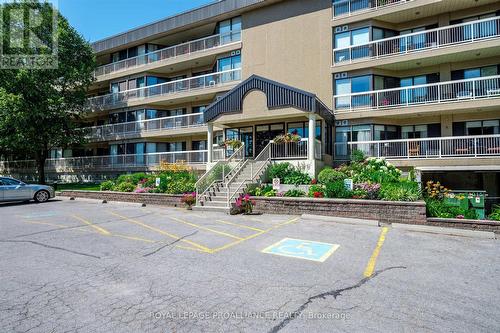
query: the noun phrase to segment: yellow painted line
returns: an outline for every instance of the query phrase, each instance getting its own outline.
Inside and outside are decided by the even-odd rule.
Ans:
[[[176,249],[177,248],[188,250],[195,251],[199,252],[206,253],[206,251],[200,249],[184,246],[180,245],[176,245]]]
[[[100,234],[105,235],[110,235],[111,233],[107,230],[101,227],[96,225],[89,221],[81,217],[76,215],[72,215],[74,218],[88,225],[98,231]]]
[[[123,219],[129,222],[143,227],[147,229],[151,230],[160,234],[165,235],[172,238],[193,246],[200,249],[204,252],[210,253],[211,251],[212,250],[204,246],[191,241],[185,239],[181,239],[181,237],[176,235],[146,224],[137,220],[129,218],[113,212],[110,212],[110,214],[114,215]]]
[[[228,237],[239,240],[242,240],[245,239],[231,234],[216,230],[206,227],[202,226],[189,222],[173,217],[169,216],[166,216],[169,218],[175,221],[198,228],[202,230],[205,230],[210,232]]]
[[[388,233],[389,229],[388,227],[383,227],[381,232],[376,246],[371,256],[364,272],[364,277],[369,277],[373,274],[376,264],[377,257],[378,257],[382,246],[385,240],[386,234]]]
[[[221,220],[217,220],[215,221],[221,223],[225,224],[239,227],[255,231],[260,232],[265,231],[262,229],[255,228],[248,226],[239,224],[226,221]]]
[[[118,234],[114,234],[110,236],[114,236],[120,238],[131,240],[140,241],[148,243],[156,243],[156,241],[142,238]]]
[[[256,233],[252,235],[237,241],[230,243],[218,248],[214,249],[212,249],[212,253],[215,253],[229,248],[239,244],[245,241],[249,240],[273,230],[281,227],[288,224],[295,222],[301,218],[299,217],[295,217],[297,218],[294,218],[284,222],[265,230]]]
[[[45,222],[34,221],[22,220],[26,223],[42,225],[45,225],[59,228],[60,229],[74,230],[79,231],[91,233],[94,233],[94,231],[82,229],[79,227],[74,228],[74,227],[64,225],[64,226],[59,225],[51,223]]]

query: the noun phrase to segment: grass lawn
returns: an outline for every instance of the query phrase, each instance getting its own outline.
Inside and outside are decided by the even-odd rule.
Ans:
[[[67,184],[57,184],[57,191],[66,190],[81,190],[96,191],[100,191],[100,186],[99,184],[87,183],[71,183]]]

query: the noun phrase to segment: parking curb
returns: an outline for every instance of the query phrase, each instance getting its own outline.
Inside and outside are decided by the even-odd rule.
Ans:
[[[373,226],[377,227],[381,226],[380,222],[376,220],[371,220],[355,218],[351,218],[331,216],[320,215],[310,214],[302,214],[300,218],[306,219],[337,223],[354,225],[358,225]]]
[[[497,238],[494,232],[483,231],[452,228],[445,227],[441,227],[422,225],[403,224],[397,223],[393,223],[391,228],[395,229],[427,233],[456,236],[485,239],[495,239]]]

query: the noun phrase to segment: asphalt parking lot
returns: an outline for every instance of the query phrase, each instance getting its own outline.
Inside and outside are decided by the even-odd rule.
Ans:
[[[368,332],[429,332],[433,331],[476,332],[498,332],[500,328],[500,252],[498,240],[425,233],[387,227],[339,223],[297,216],[268,215],[252,216],[229,216],[224,214],[198,212],[155,206],[141,207],[137,204],[113,203],[103,204],[98,201],[78,199],[74,202],[64,199],[42,204],[0,204],[0,332]]]

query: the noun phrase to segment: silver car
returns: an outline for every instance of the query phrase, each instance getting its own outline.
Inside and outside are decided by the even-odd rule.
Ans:
[[[53,188],[49,186],[41,185],[35,185],[27,184],[21,181],[8,177],[0,177],[0,201],[25,201],[34,200],[40,203],[48,201],[51,198],[55,198],[55,192]]]

